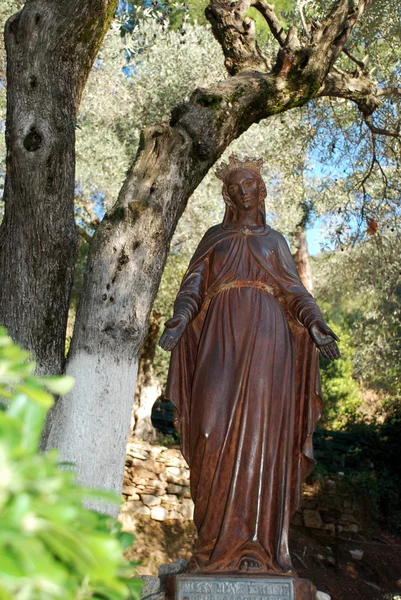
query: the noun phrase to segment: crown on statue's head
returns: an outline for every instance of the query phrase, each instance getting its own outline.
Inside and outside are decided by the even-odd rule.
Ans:
[[[252,159],[246,155],[242,161],[237,155],[230,155],[228,164],[223,162],[221,164],[215,172],[216,176],[224,182],[229,174],[233,171],[239,169],[245,169],[254,173],[260,177],[260,170],[262,166],[263,162],[263,158],[256,159]]]

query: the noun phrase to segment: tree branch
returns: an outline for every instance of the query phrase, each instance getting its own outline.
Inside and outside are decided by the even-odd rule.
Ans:
[[[336,68],[336,73],[333,66],[333,70],[329,72],[324,81],[316,96],[321,97],[327,96],[346,99],[356,103],[361,111],[366,114],[371,114],[379,107],[380,103],[378,96],[376,85],[366,76],[361,74],[357,77],[348,74]]]
[[[311,46],[315,48],[315,53],[319,53],[321,57],[325,57],[324,61],[327,65],[328,71],[339,55],[341,53],[355,26],[363,14],[374,0],[360,0],[358,3],[347,0],[338,0],[330,13],[319,25],[313,32],[311,38]]]
[[[90,245],[92,241],[92,237],[83,227],[77,226],[78,232],[78,233],[87,244]]]
[[[303,9],[311,0],[298,0],[297,4],[300,15],[301,20],[303,29],[305,34],[309,39],[310,37],[310,32],[307,24],[306,21]]]
[[[391,131],[385,128],[375,126],[372,119],[372,115],[367,115],[363,114],[364,121],[372,133],[373,134],[377,134],[389,137],[397,138],[401,139],[400,129],[400,125],[397,131]]]
[[[371,138],[372,142],[372,156],[369,167],[366,172],[361,181],[356,183],[355,187],[361,187],[364,189],[365,184],[369,178],[373,171],[374,167],[375,164],[378,163],[376,153],[376,143],[375,134],[372,132]]]
[[[279,20],[276,14],[274,9],[274,5],[269,4],[266,0],[255,0],[252,4],[260,13],[265,19],[273,35],[282,48],[284,46],[286,37],[286,32]]]
[[[380,97],[390,97],[397,96],[401,97],[401,87],[393,87],[391,88],[382,88],[377,90],[377,96]]]
[[[347,77],[348,75],[349,74],[335,65],[332,66],[332,71],[343,76]]]
[[[266,72],[271,68],[267,58],[261,51],[257,44],[255,23],[253,19],[245,16],[252,5],[252,0],[241,0],[236,3],[229,4],[221,0],[212,0],[205,10],[205,14],[211,25],[213,34],[221,46],[225,56],[225,66],[230,75],[235,75],[242,71],[257,71]]]
[[[364,121],[372,133],[400,139],[400,125],[396,131],[391,131],[385,128],[378,127],[373,123],[372,116],[374,112],[380,105],[380,98],[396,93],[401,95],[401,90],[398,88],[389,88],[386,94],[383,94],[384,90],[378,90],[372,81],[367,77],[361,74],[356,78],[344,72],[335,72],[331,71],[326,78],[323,85],[317,93],[317,97],[322,97],[326,96],[346,99],[356,103],[363,116]]]
[[[363,71],[365,70],[367,59],[368,61],[368,56],[365,57],[365,60],[360,60],[349,50],[345,47],[343,49],[344,54],[351,60]]]

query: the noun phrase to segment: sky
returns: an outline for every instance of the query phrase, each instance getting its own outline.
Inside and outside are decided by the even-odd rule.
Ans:
[[[324,242],[322,235],[321,228],[322,224],[317,220],[311,228],[307,229],[306,236],[308,247],[308,251],[311,256],[315,256],[321,251],[321,246]]]

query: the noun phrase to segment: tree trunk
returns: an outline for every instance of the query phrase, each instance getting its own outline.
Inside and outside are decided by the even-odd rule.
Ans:
[[[157,291],[167,255],[168,244],[188,198],[207,171],[209,165],[204,162],[200,167],[187,165],[193,143],[185,130],[179,132],[168,126],[147,130],[142,137],[136,163],[121,191],[118,201],[99,226],[92,241],[67,364],[67,373],[75,378],[76,384],[72,392],[58,401],[55,407],[47,447],[58,447],[63,460],[75,462],[79,481],[96,488],[106,488],[120,493],[124,468],[126,444],[135,391],[139,357],[148,326],[148,316]],[[91,502],[91,506],[101,511],[114,512],[113,508],[100,502]]]
[[[306,231],[302,225],[297,225],[294,237],[295,241],[296,251],[293,256],[295,262],[302,282],[306,288],[311,293],[313,293],[313,279],[306,237]]]
[[[83,87],[99,47],[113,15],[118,0],[74,0],[67,2],[49,2],[45,0],[27,0],[24,8],[8,20],[5,30],[7,57],[7,121],[6,125],[7,171],[4,194],[5,214],[0,229],[0,323],[4,324],[13,338],[33,353],[39,373],[59,373],[63,370],[66,325],[70,292],[77,249],[77,237],[74,216],[75,121]]]
[[[150,315],[149,329],[142,350],[139,365],[138,375],[131,424],[132,433],[138,438],[150,442],[155,441],[157,433],[152,424],[151,417],[152,407],[161,394],[161,386],[154,374],[153,365],[158,340],[160,336],[161,318],[161,313],[154,311]]]

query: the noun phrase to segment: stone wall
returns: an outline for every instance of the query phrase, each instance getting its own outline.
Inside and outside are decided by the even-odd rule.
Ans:
[[[323,478],[311,484],[304,484],[301,507],[293,517],[292,523],[312,529],[325,530],[334,534],[349,533],[357,534],[360,530],[362,521],[362,508],[361,503],[344,484],[344,477],[341,473],[333,476]]]
[[[130,513],[132,520],[137,515],[145,515],[157,521],[173,520],[191,520],[193,516],[193,503],[191,499],[189,485],[189,469],[179,450],[158,446],[130,441],[127,446],[127,453],[124,478],[124,483],[122,492],[126,501],[123,509],[125,514]]]
[[[125,501],[123,508],[125,522],[129,520],[134,524],[136,516],[147,516],[156,521],[177,520],[184,521],[193,519],[193,503],[190,496],[189,479],[189,469],[179,450],[174,448],[168,448],[131,440],[127,447],[123,494]],[[338,474],[330,478],[326,478],[313,483],[304,485],[302,505],[293,518],[292,524],[339,534],[342,532],[357,533],[361,526],[361,513],[359,503],[343,485],[343,476]]]

